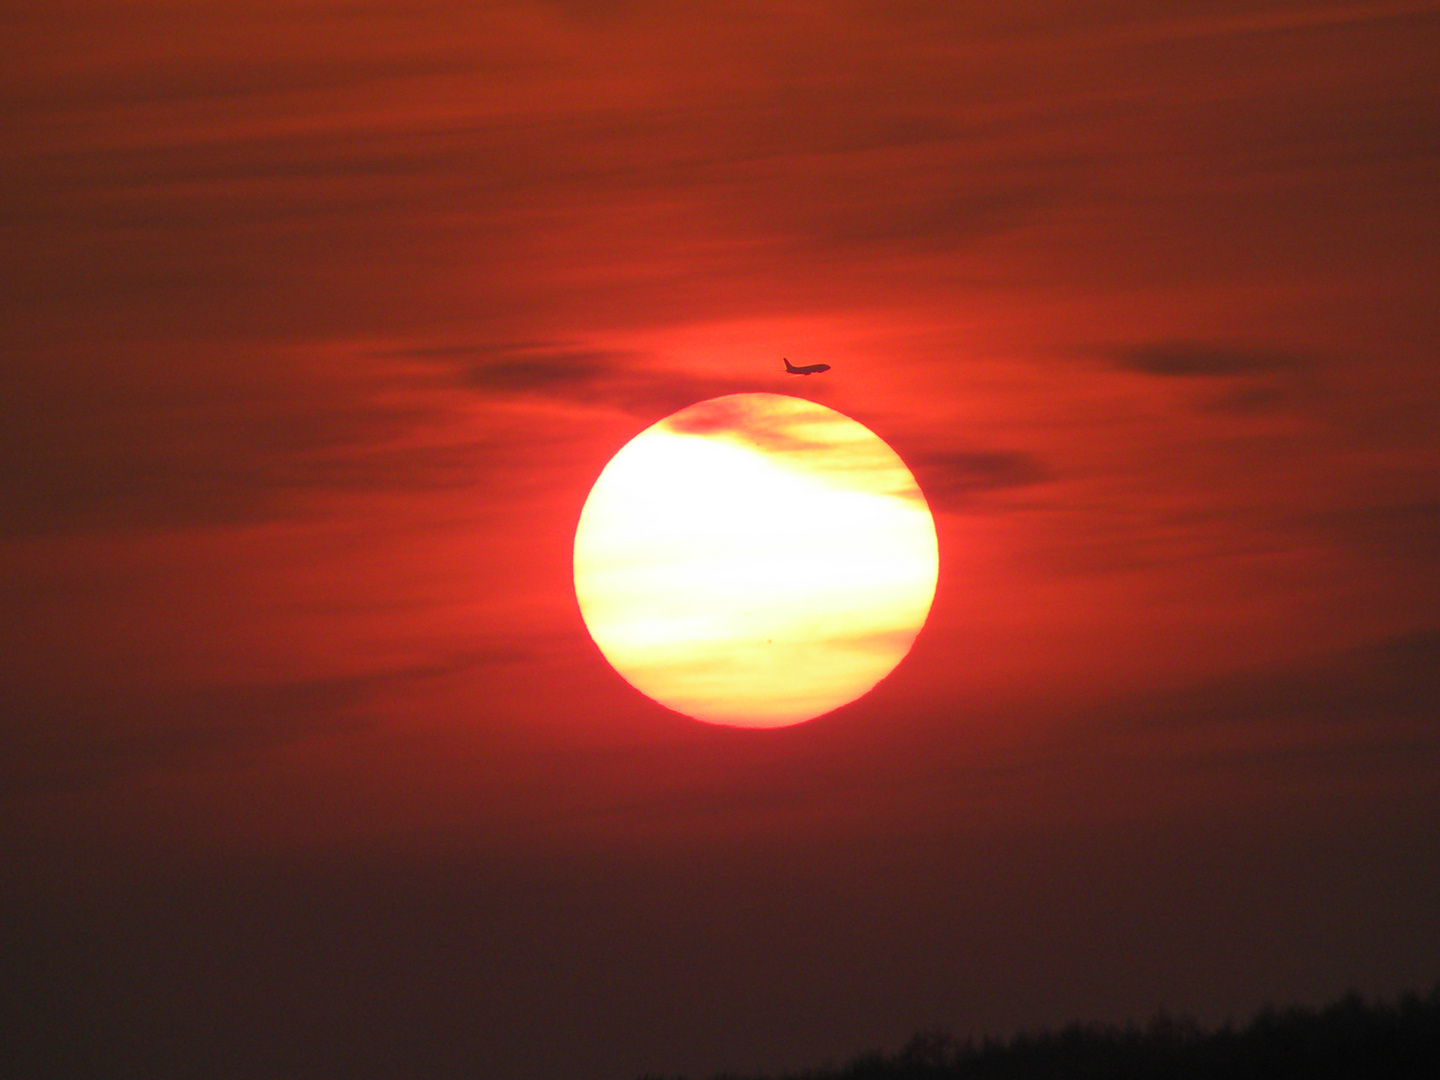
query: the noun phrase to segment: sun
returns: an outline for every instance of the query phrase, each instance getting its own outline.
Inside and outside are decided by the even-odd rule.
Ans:
[[[608,661],[635,689],[676,712],[711,723],[745,727],[780,727],[812,719],[862,696],[904,659],[929,612],[937,582],[938,560],[934,521],[915,479],[896,453],[863,425],[832,409],[795,397],[754,392],[702,401],[661,420],[628,442],[601,472],[585,503],[575,535],[574,578],[578,604],[590,634]]]

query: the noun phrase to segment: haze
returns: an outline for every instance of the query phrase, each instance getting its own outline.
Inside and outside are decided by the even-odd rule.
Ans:
[[[1214,1023],[1262,1005],[1430,987],[1439,975],[1440,575],[1436,3],[1244,0],[972,3],[398,3],[62,0],[6,8],[1,502],[5,626],[3,764],[6,965],[24,1008],[15,1066],[33,1077],[484,1077],[582,1080],[805,1068],[940,1025],[962,1035],[1174,1011]],[[937,517],[941,585],[926,629],[894,677],[826,718],[768,733],[700,725],[645,700],[614,674],[584,631],[571,586],[571,544],[585,493],[621,445],[676,408],[740,391],[803,394],[880,432],[913,470]],[[779,358],[832,369],[795,379]]]

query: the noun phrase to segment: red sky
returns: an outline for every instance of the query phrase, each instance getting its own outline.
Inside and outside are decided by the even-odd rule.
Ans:
[[[1440,974],[1440,344],[1438,4],[1431,2],[752,3],[65,0],[8,6],[3,145],[4,324],[0,499],[7,716],[0,745],[0,854],[14,871],[4,932],[29,1012],[23,1058],[38,1076],[575,1078],[799,1067],[902,1041],[922,1025],[967,1034],[1182,1011],[1214,1023],[1261,1005],[1430,986]],[[610,455],[652,421],[704,397],[743,390],[806,394],[867,424],[908,460],[936,511],[942,558],[937,604],[910,657],[868,697],[808,725],[768,733],[704,727],[640,698],[607,667],[581,625],[570,584],[570,543],[585,493]],[[781,356],[834,369],[804,381],[777,373]]]

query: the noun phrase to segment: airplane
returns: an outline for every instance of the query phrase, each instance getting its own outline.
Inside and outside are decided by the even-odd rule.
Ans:
[[[784,359],[785,368],[788,373],[795,375],[807,375],[824,372],[830,369],[830,365],[822,363],[797,367],[791,364],[788,359]]]

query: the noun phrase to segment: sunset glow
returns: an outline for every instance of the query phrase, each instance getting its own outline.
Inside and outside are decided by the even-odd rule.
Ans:
[[[1019,1032],[1114,1031],[1133,1050],[1158,1006],[1205,1029],[1289,1006],[1428,993],[1440,974],[1440,0],[1022,0],[1014,3],[514,0],[64,0],[6,4],[0,479],[0,833],[9,1074],[29,1080],[588,1080],[809,1076],[884,1067],[898,1047],[924,1072],[942,1030],[984,1049]]]
[[[934,523],[919,488],[899,457],[861,424],[811,401],[771,394],[741,394],[700,402],[650,427],[617,453],[595,484],[581,516],[575,547],[575,591],[589,631],[610,663],[639,691],[679,712],[709,722],[750,727],[785,726],[821,715],[864,694],[901,661],[926,618],[934,593],[938,568]]]

